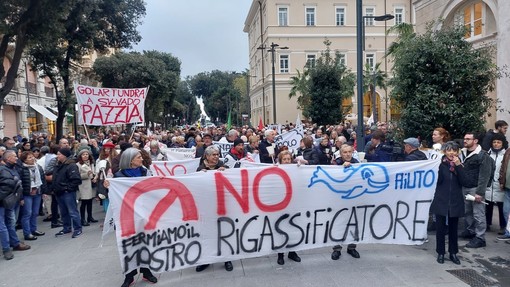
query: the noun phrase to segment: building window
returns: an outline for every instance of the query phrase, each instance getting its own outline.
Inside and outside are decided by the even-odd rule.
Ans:
[[[344,26],[345,24],[345,7],[336,7],[335,18],[336,26]]]
[[[310,67],[315,67],[316,61],[316,55],[314,54],[308,54],[307,57],[306,61],[307,65],[307,67],[312,68]]]
[[[339,64],[341,64],[345,66],[346,64],[346,54],[340,53],[339,56]]]
[[[315,7],[306,7],[305,9],[306,13],[305,11],[306,22],[306,26],[315,26],[315,11],[316,13]]]
[[[280,55],[280,73],[289,73],[289,55]]]
[[[369,69],[373,71],[375,68],[375,54],[371,53],[367,53],[365,57],[365,62]]]
[[[373,7],[365,7],[365,16],[372,16],[373,18],[375,12],[375,8]],[[372,18],[365,18],[365,26],[374,26],[374,19]]]
[[[404,8],[402,7],[396,7],[394,10],[394,24],[397,25],[402,24],[404,21]]]
[[[278,7],[278,18],[279,26],[288,26],[288,7]]]
[[[466,33],[465,38],[469,38],[478,36],[482,35],[483,21],[483,6],[482,2],[478,2],[464,8],[464,25],[466,28]]]

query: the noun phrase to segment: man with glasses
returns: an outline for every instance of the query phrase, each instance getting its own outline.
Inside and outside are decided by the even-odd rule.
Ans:
[[[486,228],[486,223],[485,206],[483,203],[485,192],[491,176],[493,162],[488,155],[479,144],[480,133],[476,132],[467,132],[464,137],[464,147],[461,151],[460,157],[463,164],[465,177],[461,179],[464,197],[468,194],[474,196],[474,201],[465,201],[465,229],[459,237],[472,240],[465,246],[468,248],[478,248],[486,246],[485,236]]]

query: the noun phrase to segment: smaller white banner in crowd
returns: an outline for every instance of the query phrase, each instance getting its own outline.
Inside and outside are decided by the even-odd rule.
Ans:
[[[163,148],[162,151],[166,156],[169,161],[180,160],[185,160],[194,159],[195,157],[196,149],[194,148]]]
[[[295,128],[285,133],[277,135],[275,138],[275,143],[278,149],[282,147],[282,146],[286,146],[291,150],[295,150],[299,148],[301,139],[304,137],[304,133],[303,126],[298,124]]]
[[[94,87],[76,84],[75,87],[75,93],[77,98],[79,114],[78,121],[79,124],[103,126],[118,124],[137,123],[144,122],[144,105],[148,90],[148,88],[136,88],[128,89],[110,88]]]
[[[299,166],[292,164],[287,165],[229,169],[222,171],[197,172],[165,177],[114,178],[110,180],[110,208],[116,228],[117,242],[122,271],[126,273],[140,267],[146,267],[155,272],[171,271],[198,265],[267,255],[273,253],[303,250],[348,243],[376,243],[413,245],[422,244],[427,238],[428,213],[436,185],[439,159],[413,162],[371,163],[354,164],[348,168],[336,166]]]

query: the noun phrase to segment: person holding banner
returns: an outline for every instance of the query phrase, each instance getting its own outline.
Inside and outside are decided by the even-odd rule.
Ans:
[[[301,156],[297,156],[295,161],[299,164],[310,165],[318,165],[319,163],[319,156],[316,150],[314,149],[313,144],[313,139],[309,136],[307,136],[302,139],[302,141],[304,148],[302,151]]]
[[[143,161],[142,156],[139,149],[133,148],[128,148],[122,153],[119,164],[119,171],[113,175],[116,177],[140,177],[147,176],[147,170],[143,166]],[[143,276],[143,280],[145,280],[151,283],[157,283],[158,279],[156,278],[148,268],[141,267],[140,270]],[[135,269],[130,272],[126,274],[122,287],[129,287],[134,281],[134,277],[139,271]],[[109,182],[105,182],[105,187],[109,186]]]
[[[354,150],[352,146],[347,144],[343,144],[340,149],[340,157],[335,160],[335,164],[339,166],[343,166],[344,169],[351,167],[351,164],[360,162],[357,159],[353,158],[353,154]],[[360,258],[360,254],[356,249],[357,245],[352,243],[348,244],[347,251],[348,254],[355,258]],[[337,245],[333,247],[333,251],[331,255],[331,260],[336,260],[340,259],[342,246],[341,245]]]
[[[246,157],[246,154],[244,148],[244,142],[242,139],[238,138],[239,139],[235,139],[233,145],[232,149],[228,152],[224,159],[224,164],[230,168],[237,168],[241,166],[240,160]]]
[[[437,260],[439,264],[444,264],[445,244],[445,238],[448,233],[448,250],[450,254],[450,260],[459,266],[460,262],[457,256],[458,250],[458,234],[457,234],[459,218],[464,216],[465,208],[461,182],[463,176],[464,170],[459,158],[459,145],[453,141],[449,141],[443,145],[443,150],[444,154],[442,158],[438,173],[438,180],[433,200],[430,209],[431,213],[435,214],[436,222],[436,251],[438,255]]]
[[[104,182],[106,179],[107,174],[111,174],[112,161],[118,154],[115,149],[115,145],[110,141],[104,143],[100,151],[99,157],[96,162],[95,167],[96,168],[95,172],[97,175],[97,191],[98,197],[102,200],[103,208],[106,214],[109,204],[108,193],[108,189],[104,187]]]
[[[152,140],[149,145],[149,149],[150,157],[152,161],[166,161],[168,160],[166,156],[166,155],[163,154],[159,146],[159,142],[156,140]]]
[[[285,151],[280,152],[278,156],[278,162],[280,165],[285,164],[292,164],[292,154],[287,150],[283,150]],[[296,262],[301,262],[301,259],[296,252],[292,251],[288,253],[288,258]],[[279,265],[283,265],[285,264],[284,257],[284,253],[278,253],[277,264]]]
[[[211,145],[205,149],[203,159],[197,169],[197,172],[201,171],[216,170],[222,171],[229,167],[225,166],[221,160],[219,159],[221,155],[219,148],[215,145]],[[196,267],[196,272],[201,272],[208,268],[210,264],[204,264]],[[233,266],[231,261],[224,262],[226,271],[233,271]]]
[[[275,130],[269,129],[264,132],[264,139],[260,142],[259,146],[260,160],[261,163],[275,164],[275,157],[277,157],[277,153],[275,154],[277,151],[274,146],[274,139],[276,135],[276,134]]]

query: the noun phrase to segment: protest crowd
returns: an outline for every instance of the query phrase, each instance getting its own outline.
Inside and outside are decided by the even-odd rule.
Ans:
[[[459,265],[459,240],[467,240],[464,244],[468,249],[486,247],[485,232],[498,232],[498,240],[510,242],[509,214],[510,210],[510,152],[505,134],[509,125],[505,121],[497,121],[495,127],[486,132],[466,131],[462,142],[452,140],[448,132],[440,126],[431,132],[431,143],[413,136],[398,143],[393,134],[393,127],[386,123],[378,123],[366,128],[365,135],[357,135],[355,129],[349,124],[318,126],[308,123],[238,128],[185,126],[168,131],[138,127],[132,130],[90,129],[87,135],[65,136],[56,143],[47,133],[33,133],[29,139],[17,136],[0,139],[0,236],[4,260],[12,260],[15,252],[37,247],[37,239],[42,236],[71,236],[77,239],[91,224],[101,224],[103,218],[93,218],[92,205],[101,204],[106,214],[109,205],[108,190],[108,178],[120,177],[161,176],[157,169],[151,168],[152,162],[169,161],[192,157],[200,160],[197,172],[204,170],[221,170],[240,167],[242,161],[258,162],[274,165],[288,164],[301,165],[335,165],[341,168],[348,168],[353,164],[372,162],[412,161],[440,159],[437,186],[430,209],[429,230],[435,230],[437,262],[443,264],[447,258]],[[44,217],[42,222],[55,230],[55,234],[48,235],[38,230],[39,216]],[[353,243],[347,245],[347,254],[359,259],[363,252]],[[157,279],[148,268],[139,268],[145,280],[156,284]],[[331,251],[331,260],[338,260],[341,256],[342,245],[335,245]],[[137,269],[126,274],[123,286],[130,286]],[[298,252],[289,252],[287,258],[300,263]],[[365,147],[359,153],[357,139],[364,136]],[[277,259],[279,265],[285,264],[284,253],[279,253]],[[228,261],[223,263],[227,272],[233,269],[232,263]],[[210,264],[196,266],[196,272],[204,271]],[[498,209],[498,222],[493,222],[494,206]]]

